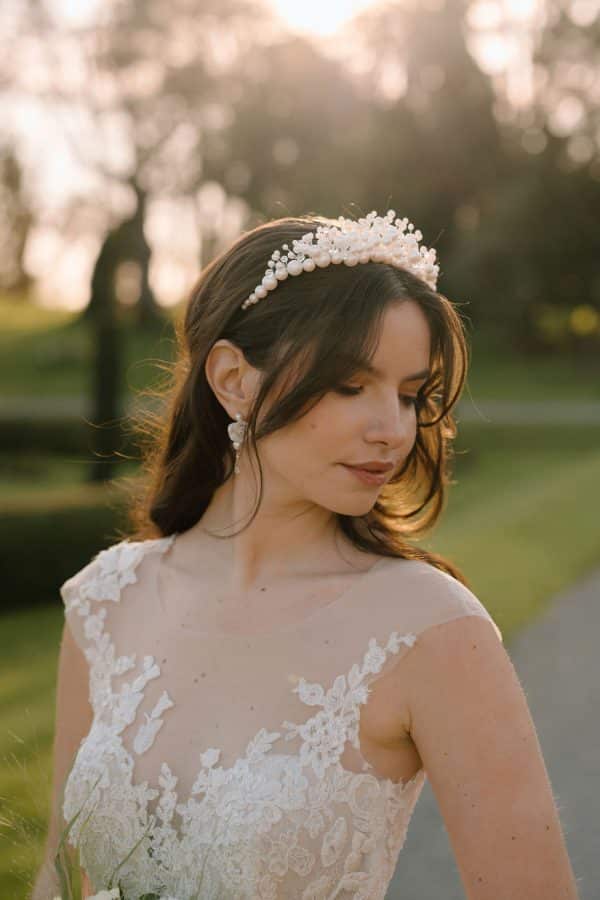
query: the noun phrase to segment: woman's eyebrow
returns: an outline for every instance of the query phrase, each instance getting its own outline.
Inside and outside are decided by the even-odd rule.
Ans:
[[[372,364],[367,362],[367,363],[361,365],[361,371],[374,375],[377,377],[383,377],[383,373],[377,367]],[[412,381],[424,378],[428,378],[431,373],[429,369],[424,369],[420,371],[406,376],[402,381]]]

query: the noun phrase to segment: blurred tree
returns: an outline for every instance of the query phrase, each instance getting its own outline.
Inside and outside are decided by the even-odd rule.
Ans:
[[[358,184],[370,206],[392,207],[402,216],[408,216],[423,233],[426,245],[436,247],[441,261],[441,289],[452,296],[469,298],[468,314],[479,320],[484,316],[488,292],[462,278],[455,277],[453,262],[462,233],[477,234],[483,201],[511,169],[492,109],[494,93],[488,76],[482,72],[467,48],[465,18],[468,2],[461,0],[421,4],[410,2],[391,2],[363,13],[357,31],[362,54],[370,61],[369,69],[359,77],[372,98],[372,112],[369,123],[370,155]]]
[[[253,47],[239,59],[237,79],[229,84],[243,84],[243,90],[231,91],[228,101],[230,111],[220,147],[209,149],[207,166],[210,175],[246,202],[256,219],[317,211],[326,215],[338,216],[358,194],[356,181],[372,150],[366,141],[368,136],[363,126],[368,117],[367,102],[362,100],[343,66],[321,54],[312,42],[302,36],[282,35],[261,57]]]
[[[557,147],[561,164],[567,168],[589,167],[600,178],[600,93],[598,79],[598,61],[600,54],[600,5],[594,0],[545,0],[544,15],[537,35],[533,58],[535,76],[533,81],[534,93],[531,108],[536,118],[528,123],[529,128],[540,126],[561,140]]]
[[[44,61],[45,82],[34,91],[52,105],[57,117],[64,112],[63,131],[83,168],[97,176],[103,189],[99,201],[105,209],[107,230],[93,268],[89,301],[81,316],[92,323],[94,337],[94,358],[92,372],[93,462],[91,480],[107,480],[113,473],[119,435],[118,420],[122,396],[121,346],[123,330],[119,328],[117,281],[120,265],[131,261],[140,269],[140,292],[136,308],[135,324],[145,327],[164,320],[150,287],[151,249],[144,232],[148,196],[191,192],[202,183],[202,142],[205,122],[214,114],[228,69],[246,42],[256,38],[261,25],[260,4],[251,0],[205,0],[200,10],[185,0],[116,0],[99,8],[97,19],[84,26],[69,27],[41,4],[37,9],[36,29],[40,59]],[[133,212],[124,218],[122,210],[109,207],[115,188],[126,188],[135,196]]]
[[[474,0],[393,0],[368,9],[349,27],[348,40],[316,42],[277,31],[265,0],[207,0],[198,10],[187,0],[112,0],[99,8],[96,22],[70,29],[54,21],[40,32],[39,49],[45,53],[47,82],[35,91],[55,104],[57,122],[62,110],[79,111],[79,120],[65,115],[63,125],[81,162],[101,177],[96,209],[105,208],[106,240],[96,263],[100,273],[112,257],[114,274],[122,261],[138,262],[142,300],[135,306],[141,322],[152,321],[156,309],[149,287],[150,248],[144,234],[145,207],[156,197],[187,198],[197,214],[205,263],[230,235],[199,197],[211,184],[248,213],[244,228],[265,217],[315,210],[336,216],[392,207],[422,228],[425,243],[440,251],[442,288],[480,326],[487,323],[523,347],[539,343],[538,320],[549,335],[547,304],[563,311],[587,347],[598,293],[592,218],[597,193],[592,161],[585,176],[571,179],[563,164],[567,139],[526,121],[511,129],[500,119],[494,81],[482,71],[469,50],[469,10],[478,5]],[[575,40],[588,3],[548,0],[548,9],[563,8],[566,14],[547,18],[548,40],[542,35],[535,83],[542,86],[565,71],[564,48]],[[592,123],[599,103],[588,72],[597,33],[595,21],[585,34],[586,72],[568,54],[571,76],[584,85]],[[117,206],[126,189],[135,203],[131,213]],[[580,140],[568,151],[581,159],[587,145]],[[565,217],[546,222],[554,207],[565,210]],[[102,301],[102,293],[93,289],[90,306]],[[555,92],[544,97],[550,110]],[[347,44],[346,66],[339,61]],[[555,73],[545,77],[539,66]]]
[[[517,350],[529,352],[571,352],[575,360],[597,359],[600,342],[600,258],[598,253],[597,224],[600,207],[600,99],[597,76],[597,60],[600,49],[600,14],[597,3],[574,3],[567,0],[548,0],[539,22],[534,23],[532,95],[528,101],[510,109],[503,100],[502,129],[513,169],[486,196],[477,233],[463,235],[453,259],[457,281],[471,279],[490,287],[485,323],[501,333]]]
[[[248,43],[259,40],[261,26],[268,21],[268,9],[258,0],[205,0],[200,8],[184,0],[114,0],[101,6],[89,24],[72,26],[40,4],[37,23],[38,49],[46,75],[44,86],[34,92],[52,104],[77,160],[101,185],[99,200],[105,210],[108,246],[103,241],[98,262],[102,272],[108,259],[117,260],[114,248],[118,225],[124,225],[117,235],[126,242],[120,257],[140,264],[142,289],[137,307],[137,324],[144,326],[162,318],[148,281],[152,251],[143,233],[147,199],[163,194],[170,197],[195,191],[205,178],[203,171],[203,137],[219,103],[229,69]],[[123,196],[123,189],[135,189],[135,212],[123,220],[123,210],[110,199]],[[92,289],[91,300],[95,307],[103,302],[102,295]]]
[[[457,280],[469,279],[483,286],[488,300],[484,324],[520,352],[574,351],[580,359],[585,354],[597,357],[600,340],[600,263],[594,247],[600,201],[600,184],[583,171],[565,172],[556,166],[552,152],[548,152],[535,159],[523,154],[511,181],[506,181],[484,206],[481,225],[474,240],[466,238],[456,247],[455,270]]]
[[[154,295],[149,284],[149,266],[151,255],[151,250],[144,233],[144,222],[146,211],[146,192],[138,185],[135,175],[129,180],[136,197],[136,204],[132,215],[111,229],[105,237],[95,262],[92,276],[90,301],[83,313],[84,318],[95,320],[98,315],[102,315],[102,307],[106,305],[113,308],[116,318],[118,305],[117,282],[119,268],[123,263],[132,262],[139,266],[140,274],[140,288],[137,300],[137,324],[144,326],[150,325],[158,314]]]
[[[0,289],[5,293],[20,297],[27,294],[32,280],[25,268],[24,257],[26,243],[33,220],[33,215],[29,199],[23,183],[23,172],[14,146],[6,140],[0,145]]]
[[[432,0],[423,6],[414,2],[389,4],[361,15],[360,43],[370,62],[365,79],[374,98],[370,162],[359,182],[374,199],[381,190],[381,172],[397,190],[376,203],[391,206],[414,220],[423,231],[426,243],[437,248],[441,259],[441,289],[455,301],[469,303],[465,311],[475,325],[525,351],[573,350],[596,353],[600,334],[600,279],[595,222],[600,204],[600,176],[597,138],[594,154],[581,169],[575,162],[590,147],[579,118],[575,135],[560,133],[576,110],[575,97],[561,96],[552,85],[561,78],[587,86],[587,128],[594,128],[600,105],[589,74],[600,39],[597,26],[578,36],[570,12],[583,5],[552,0],[536,57],[538,93],[533,100],[540,121],[536,124],[531,109],[513,110],[513,125],[496,117],[497,99],[492,82],[468,51],[466,15],[471,5],[467,0]]]
[[[93,320],[93,355],[91,371],[91,417],[92,421],[91,448],[93,455],[89,476],[91,482],[106,482],[115,475],[118,458],[116,454],[122,437],[120,418],[123,399],[122,352],[123,332],[119,325],[111,268],[111,248],[115,246],[109,239],[120,229],[116,229],[105,241],[94,270],[93,284],[96,291],[101,292],[104,301],[95,305]]]

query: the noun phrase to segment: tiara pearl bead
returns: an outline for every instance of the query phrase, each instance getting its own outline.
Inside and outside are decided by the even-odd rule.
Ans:
[[[379,216],[375,210],[356,222],[339,215],[336,225],[328,226],[318,225],[315,232],[307,232],[301,240],[294,239],[291,243],[293,250],[286,243],[282,249],[289,252],[282,256],[279,250],[274,251],[262,281],[244,303],[243,308],[256,303],[288,276],[314,270],[316,266],[324,268],[332,263],[353,266],[359,263],[378,262],[410,269],[435,289],[439,272],[435,250],[418,246],[423,234],[406,218],[396,218],[395,210],[388,210],[386,216]]]
[[[315,262],[318,267],[324,268],[328,266],[331,262],[331,258],[328,252],[324,252],[315,257]]]

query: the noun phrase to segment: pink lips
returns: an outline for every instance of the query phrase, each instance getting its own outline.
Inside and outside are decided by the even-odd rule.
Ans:
[[[351,464],[344,464],[354,468],[358,468],[369,471],[382,472],[390,471],[393,467],[393,463],[384,461],[374,460],[370,460],[363,463]]]
[[[363,483],[371,485],[380,485],[386,482],[388,478],[389,470],[385,472],[375,472],[351,466],[345,464],[341,464],[351,473],[353,474]]]

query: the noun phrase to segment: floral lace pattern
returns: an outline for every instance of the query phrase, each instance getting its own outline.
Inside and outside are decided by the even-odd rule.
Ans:
[[[156,787],[134,781],[135,759],[120,739],[123,728],[134,722],[148,682],[162,674],[153,657],[144,655],[139,673],[113,693],[113,677],[136,668],[136,654],[116,657],[114,645],[104,627],[106,615],[105,601],[118,602],[123,586],[136,582],[136,568],[146,552],[164,552],[173,537],[140,542],[122,542],[98,553],[78,588],[62,587],[66,609],[83,617],[90,674],[90,697],[94,714],[93,726],[82,742],[65,786],[63,812],[66,822],[82,809],[69,835],[94,886],[106,883],[117,864],[137,845],[118,873],[126,893],[134,900],[149,892],[184,900],[197,897],[322,900],[351,897],[357,900],[382,900],[392,876],[413,809],[426,777],[422,768],[406,783],[345,770],[339,761],[347,740],[358,750],[359,713],[369,694],[366,676],[380,672],[390,653],[397,654],[402,644],[413,647],[416,635],[392,633],[384,647],[371,638],[361,663],[335,678],[329,689],[301,678],[293,690],[304,705],[318,710],[301,723],[283,722],[281,731],[260,730],[247,744],[245,755],[228,768],[218,766],[221,750],[213,747],[201,753],[201,766],[187,800],[179,802],[177,780],[166,761],[161,764]],[[175,703],[165,690],[134,735],[133,748],[137,756],[149,750],[164,722],[162,717]],[[279,739],[300,742],[296,753],[275,753],[272,745]],[[158,800],[153,814],[148,811],[152,800]]]

